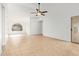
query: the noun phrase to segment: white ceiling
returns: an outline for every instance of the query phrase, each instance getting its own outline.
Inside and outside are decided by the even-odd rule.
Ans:
[[[73,3],[41,3],[41,6],[40,6],[42,10],[51,10],[52,9],[53,10],[56,6],[62,7],[63,6],[63,7],[69,7],[70,6],[72,9],[74,5],[78,6],[79,5],[79,3],[74,3],[74,4]],[[13,4],[16,4],[22,7],[24,7],[27,8],[28,10],[35,10],[37,8],[37,3],[13,3]],[[11,3],[12,4],[12,3]],[[72,7],[71,6],[72,6]]]
[[[34,9],[38,8],[38,4],[36,3],[14,3],[16,4],[23,7],[27,8],[29,10],[36,10]],[[41,2],[40,7],[43,11],[44,8],[46,11],[46,7],[45,9],[44,7],[50,4],[47,3],[42,3]]]
[[[79,10],[79,8],[75,8],[78,6],[79,6],[79,3],[42,3],[40,4],[41,10],[42,11],[43,10],[47,10],[48,11],[47,15],[53,15],[57,14],[55,15],[64,14],[66,11],[69,12],[72,10],[72,11],[77,10]],[[32,12],[36,11],[37,5],[38,7],[37,3],[13,3],[14,4],[18,5],[26,9],[27,10],[29,10],[29,12]],[[66,9],[66,10],[65,11],[65,9]],[[12,4],[12,3],[11,3],[11,4]]]

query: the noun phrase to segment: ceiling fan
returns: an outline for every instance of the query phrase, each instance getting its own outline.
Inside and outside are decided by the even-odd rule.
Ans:
[[[47,11],[41,11],[40,8],[40,3],[38,3],[38,8],[36,8],[36,12],[32,12],[31,14],[36,14],[36,16],[41,16],[39,15],[45,16],[45,13],[49,12]]]

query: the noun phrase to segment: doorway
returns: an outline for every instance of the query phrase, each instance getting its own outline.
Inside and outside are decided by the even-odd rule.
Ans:
[[[71,17],[71,42],[78,43],[79,43],[79,16],[75,16]]]
[[[41,17],[35,16],[33,17],[31,17],[30,20],[30,34],[33,35],[42,35],[42,26],[43,22]]]

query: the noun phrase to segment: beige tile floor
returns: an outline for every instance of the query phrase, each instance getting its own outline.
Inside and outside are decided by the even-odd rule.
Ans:
[[[8,40],[2,55],[11,56],[66,56],[75,55],[73,56],[79,55],[79,44],[77,44],[69,42],[62,41],[52,38],[42,36],[38,35],[39,36],[23,36],[20,42],[16,45],[12,44],[12,41],[10,37],[9,40]]]

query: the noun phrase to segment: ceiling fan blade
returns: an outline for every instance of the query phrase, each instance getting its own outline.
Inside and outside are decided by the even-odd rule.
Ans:
[[[47,13],[49,11],[42,11],[42,13]]]
[[[37,13],[36,16],[38,16]]]
[[[40,10],[39,13],[42,13]]]
[[[41,13],[41,15],[45,16],[45,14]]]

